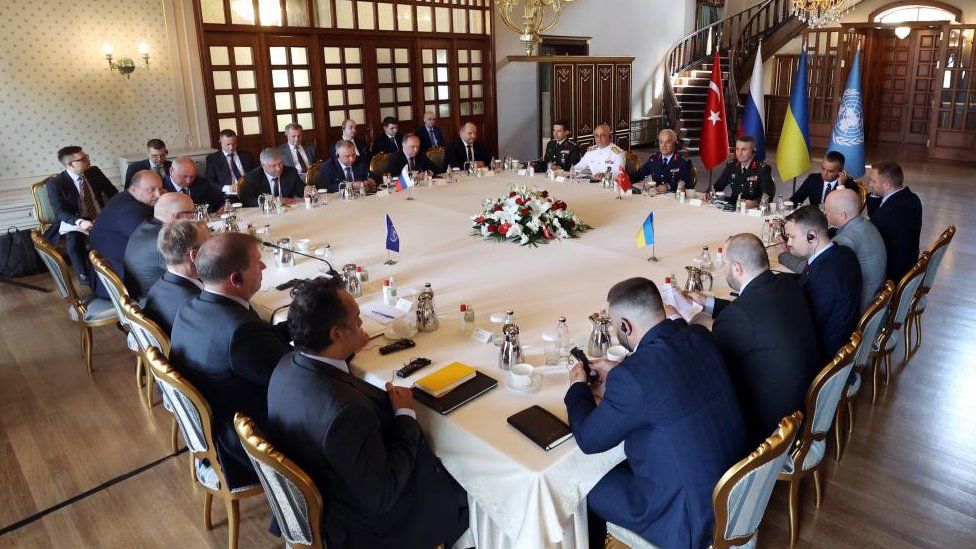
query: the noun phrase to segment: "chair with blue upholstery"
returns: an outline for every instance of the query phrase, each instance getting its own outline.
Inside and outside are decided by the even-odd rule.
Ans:
[[[138,393],[144,385],[149,383],[149,377],[144,368],[143,359],[137,342],[131,332],[128,320],[122,309],[122,297],[129,297],[128,291],[118,274],[109,262],[96,250],[90,250],[89,255],[89,260],[92,265],[96,275],[107,292],[110,300],[118,316],[118,320],[126,334],[126,342],[129,349],[136,357],[135,371],[137,387]]]
[[[36,230],[31,232],[31,238],[35,248],[55,281],[58,291],[66,305],[70,319],[79,325],[82,353],[88,373],[92,373],[92,328],[117,323],[119,317],[111,301],[94,296],[80,297],[70,276],[70,272],[64,259],[50,243]]]
[[[159,349],[151,345],[146,352],[147,365],[164,395],[171,404],[182,435],[194,459],[198,481],[205,491],[204,512],[204,522],[207,529],[212,529],[211,512],[213,496],[217,495],[224,501],[228,519],[228,548],[236,549],[238,545],[239,500],[259,495],[264,491],[260,484],[229,489],[218,459],[212,433],[212,415],[210,407],[200,392],[172,367]]]
[[[58,176],[54,174],[30,186],[31,195],[34,205],[34,214],[39,226],[38,230],[42,235],[49,226],[59,222],[55,214],[47,192],[47,183],[51,180]]]
[[[322,549],[324,545],[321,529],[323,506],[321,494],[310,477],[296,464],[277,450],[263,435],[255,425],[252,419],[240,413],[234,415],[235,429],[263,487],[275,518],[288,547],[305,546],[315,549]]]
[[[799,529],[798,517],[799,493],[800,484],[805,477],[813,475],[816,493],[816,507],[820,508],[822,497],[822,474],[827,442],[827,435],[835,419],[837,410],[843,394],[847,387],[853,365],[855,351],[861,342],[861,335],[856,331],[851,337],[850,342],[842,347],[834,358],[815,378],[806,396],[805,411],[805,421],[795,448],[791,452],[778,476],[778,480],[789,482],[789,506],[791,541],[791,546],[795,545]]]
[[[933,286],[946,251],[956,232],[956,226],[950,225],[933,244],[928,251],[929,259],[924,276],[907,319],[906,334],[906,346],[910,347],[913,353],[921,344],[922,339],[921,324],[921,318],[927,306],[927,295]],[[914,342],[911,342],[913,330],[915,335]]]
[[[905,323],[915,301],[916,295],[923,280],[929,259],[929,252],[925,251],[917,262],[902,278],[898,283],[891,300],[888,317],[882,329],[877,342],[871,352],[876,359],[875,376],[879,373],[880,369],[884,369],[884,384],[889,385],[892,367],[891,356],[904,332]],[[906,366],[910,357],[908,341],[905,342],[904,362]]]

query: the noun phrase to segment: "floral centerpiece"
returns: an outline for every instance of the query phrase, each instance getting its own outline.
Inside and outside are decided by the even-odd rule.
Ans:
[[[534,246],[555,239],[576,238],[591,228],[585,223],[562,201],[554,198],[544,189],[536,188],[529,190],[524,186],[509,186],[509,192],[497,198],[490,198],[485,200],[480,214],[472,217],[472,235],[499,241],[507,240],[521,244]]]

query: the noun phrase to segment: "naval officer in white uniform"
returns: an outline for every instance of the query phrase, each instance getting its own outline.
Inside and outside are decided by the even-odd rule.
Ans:
[[[590,146],[579,162],[573,168],[588,169],[592,175],[592,179],[601,181],[609,167],[614,178],[625,163],[624,151],[611,142],[611,131],[608,125],[600,124],[594,131],[595,145]]]

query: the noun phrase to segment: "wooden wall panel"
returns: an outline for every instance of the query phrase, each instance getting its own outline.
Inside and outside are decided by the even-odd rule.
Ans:
[[[597,125],[605,123],[611,127],[613,142],[626,149],[630,149],[631,135],[631,89],[632,67],[629,58],[592,58],[585,56],[573,56],[565,62],[551,62],[552,90],[551,113],[553,120],[564,119],[571,125],[574,139],[580,147],[588,147],[594,143],[593,132]]]
[[[595,101],[595,78],[596,68],[594,64],[584,64],[575,65],[575,99],[576,125],[574,129],[574,134],[582,145],[586,136],[591,136],[597,123],[594,107]]]
[[[606,124],[612,129],[615,127],[614,96],[614,65],[609,63],[598,63],[596,67],[595,92],[595,107],[594,120],[597,125]]]
[[[574,66],[571,64],[553,64],[552,89],[552,121],[563,120],[569,124],[570,132],[576,128],[576,124],[574,104],[574,86],[575,82],[574,73]]]

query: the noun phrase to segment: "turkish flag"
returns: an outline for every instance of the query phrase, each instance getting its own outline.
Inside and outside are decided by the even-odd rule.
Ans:
[[[707,169],[711,169],[721,164],[727,160],[729,153],[729,139],[722,85],[719,51],[715,50],[713,66],[704,112],[704,116],[700,141],[700,155],[704,165]]]
[[[616,178],[616,183],[620,186],[621,191],[626,192],[632,187],[632,183],[625,169],[621,168],[619,171]]]

